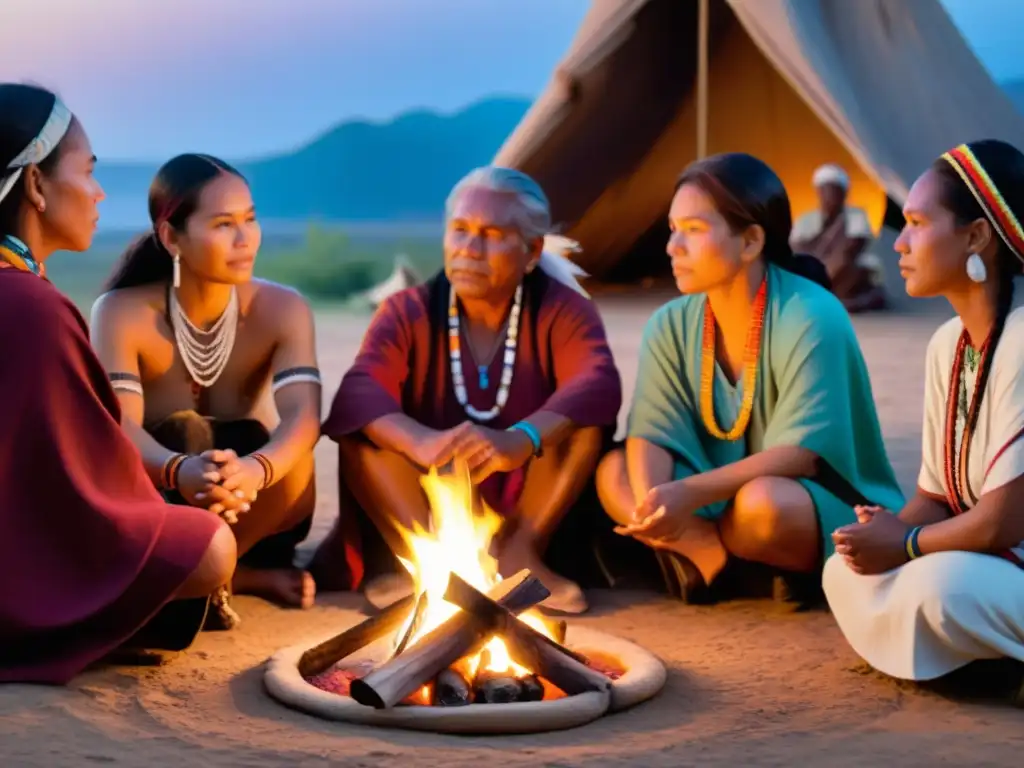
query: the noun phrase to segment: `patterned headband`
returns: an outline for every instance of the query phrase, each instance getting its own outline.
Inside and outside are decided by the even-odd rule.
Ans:
[[[26,166],[40,163],[46,159],[63,138],[72,122],[72,114],[60,99],[55,99],[49,117],[37,136],[9,164],[0,182],[0,202],[9,194]]]
[[[963,144],[943,154],[942,158],[948,162],[962,179],[981,207],[986,216],[1001,238],[1020,261],[1024,263],[1024,231],[1017,217],[1006,203],[998,189],[967,144]]]

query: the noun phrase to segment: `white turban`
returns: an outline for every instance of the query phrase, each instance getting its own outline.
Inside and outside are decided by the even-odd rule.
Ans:
[[[838,186],[845,190],[849,190],[850,180],[848,175],[840,166],[833,164],[827,164],[819,167],[813,174],[812,182],[815,188],[831,184]]]
[[[50,154],[63,138],[69,128],[73,115],[57,97],[49,116],[39,133],[8,165],[0,179],[0,202],[9,194],[26,166],[40,163]]]

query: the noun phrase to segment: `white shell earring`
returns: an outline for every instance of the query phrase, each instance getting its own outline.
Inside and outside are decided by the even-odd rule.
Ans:
[[[180,288],[180,255],[176,252],[173,256],[172,281],[174,288]]]
[[[973,252],[968,258],[966,262],[966,272],[970,280],[976,283],[982,283],[986,281],[987,277],[987,270],[983,261],[979,254]]]

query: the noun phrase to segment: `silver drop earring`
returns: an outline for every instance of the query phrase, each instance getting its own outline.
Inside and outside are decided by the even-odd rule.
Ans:
[[[173,287],[177,289],[180,287],[180,255],[176,252],[173,257],[172,279]]]
[[[982,283],[986,281],[987,277],[987,270],[983,261],[979,254],[973,252],[968,258],[966,264],[966,272],[970,280],[976,283]]]

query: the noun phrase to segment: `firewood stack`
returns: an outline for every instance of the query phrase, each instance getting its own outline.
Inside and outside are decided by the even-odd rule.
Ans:
[[[306,652],[299,662],[299,672],[308,679],[383,636],[397,632],[407,621],[411,610],[416,612],[391,658],[351,684],[351,697],[361,704],[379,709],[392,708],[426,686],[431,687],[430,702],[436,706],[460,706],[473,703],[505,703],[542,700],[544,693],[541,677],[571,696],[588,691],[606,690],[612,685],[609,677],[587,666],[586,659],[524,623],[517,616],[542,602],[550,593],[537,578],[524,571],[483,593],[451,573],[444,599],[461,610],[408,648],[407,644],[418,616],[424,611],[423,601],[412,596],[396,603],[379,614]],[[520,678],[487,670],[487,659],[482,657],[472,680],[468,680],[459,661],[479,654],[495,634],[503,639],[512,657],[532,673]],[[560,626],[560,639],[564,639],[564,626]]]

